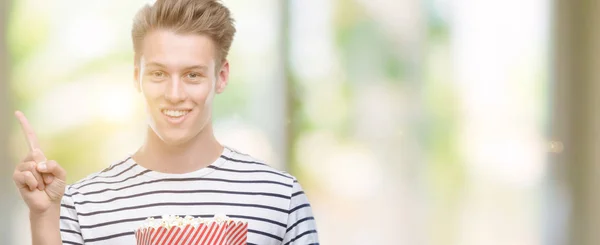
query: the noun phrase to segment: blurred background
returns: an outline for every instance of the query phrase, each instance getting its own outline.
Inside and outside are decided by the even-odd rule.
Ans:
[[[248,153],[298,177],[313,205],[322,244],[499,245],[575,245],[600,244],[600,193],[594,190],[600,183],[600,68],[600,4],[594,0],[269,0],[224,0],[237,22],[238,31],[230,54],[231,80],[225,93],[216,97],[214,121],[218,138],[226,145]],[[130,37],[131,20],[138,8],[152,0],[114,0],[92,1],[68,0],[0,0],[0,218],[0,244],[30,244],[28,212],[11,179],[14,167],[28,148],[12,111],[23,110],[36,131],[46,155],[62,164],[68,171],[70,184],[132,153],[142,143],[145,126],[142,98],[133,88],[133,55]]]

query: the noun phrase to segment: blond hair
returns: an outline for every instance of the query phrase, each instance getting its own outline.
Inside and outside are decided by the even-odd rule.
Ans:
[[[228,9],[219,0],[157,0],[152,6],[146,5],[139,10],[134,19],[131,33],[134,48],[136,65],[142,54],[142,42],[147,33],[154,30],[161,29],[169,30],[179,34],[193,34],[206,35],[212,40],[216,47],[217,62],[220,63],[226,59],[236,31],[233,20]]]

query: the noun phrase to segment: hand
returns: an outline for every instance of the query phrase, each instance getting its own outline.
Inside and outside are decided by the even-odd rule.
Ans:
[[[13,175],[13,179],[19,191],[21,196],[28,206],[31,213],[37,214],[43,213],[53,206],[59,207],[65,188],[66,173],[64,169],[54,161],[48,161],[41,150],[36,136],[28,121],[22,112],[17,111],[15,114],[20,123],[29,145],[29,152],[25,158],[16,167]]]

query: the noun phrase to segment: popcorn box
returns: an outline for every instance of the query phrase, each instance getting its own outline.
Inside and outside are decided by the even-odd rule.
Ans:
[[[176,216],[163,216],[163,220],[155,220],[152,218],[147,219],[145,223],[136,230],[135,234],[137,245],[186,245],[190,244],[215,245],[237,245],[246,244],[247,238],[248,223],[231,219],[226,216],[216,216],[212,219],[194,218],[190,216],[183,218]]]

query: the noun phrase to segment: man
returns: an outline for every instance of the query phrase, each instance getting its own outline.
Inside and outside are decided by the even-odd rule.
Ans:
[[[72,185],[65,185],[66,172],[57,163],[46,159],[26,118],[21,112],[15,112],[30,144],[30,152],[16,168],[13,177],[23,199],[29,207],[33,244],[93,244],[104,245],[135,244],[134,230],[148,218],[169,215],[208,217],[223,214],[249,222],[247,244],[319,244],[316,228],[310,205],[300,185],[292,175],[277,171],[253,158],[223,146],[214,137],[211,118],[213,96],[224,91],[228,82],[229,64],[226,58],[235,32],[229,10],[216,0],[158,0],[154,5],[142,7],[134,19],[132,36],[135,53],[135,87],[144,97],[149,120],[146,140],[136,153],[115,164]]]

